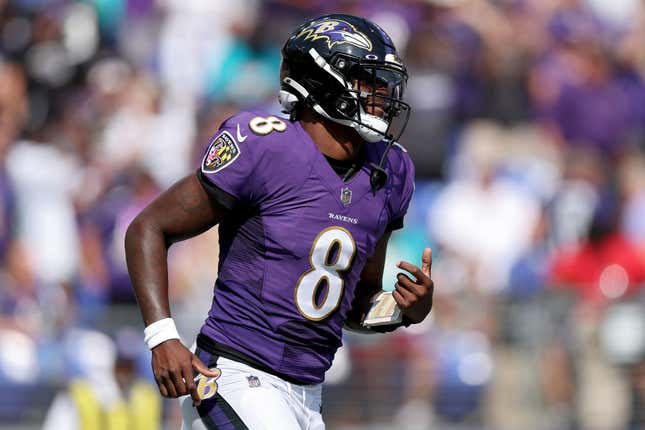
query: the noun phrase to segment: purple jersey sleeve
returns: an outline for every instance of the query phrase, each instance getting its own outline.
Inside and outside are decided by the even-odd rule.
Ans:
[[[200,175],[202,182],[224,192],[229,196],[247,206],[254,206],[260,197],[262,180],[260,176],[261,170],[257,168],[258,162],[258,146],[253,144],[257,136],[248,130],[250,113],[241,113],[226,120],[220,127],[218,131],[210,140],[202,158],[200,170]]]
[[[413,163],[406,150],[397,143],[392,149],[393,156],[392,165],[392,170],[395,172],[393,180],[393,188],[392,193],[393,197],[391,201],[390,212],[390,220],[388,226],[388,230],[395,230],[403,227],[403,220],[409,206],[414,190],[414,182],[415,172]]]

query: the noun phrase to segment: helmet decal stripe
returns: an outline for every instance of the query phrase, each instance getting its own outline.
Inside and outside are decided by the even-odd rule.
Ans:
[[[309,49],[309,53],[312,57],[318,66],[334,77],[336,79],[345,87],[351,90],[351,87],[346,81],[342,75],[337,72],[333,70],[326,60],[321,56],[319,54],[314,48]]]

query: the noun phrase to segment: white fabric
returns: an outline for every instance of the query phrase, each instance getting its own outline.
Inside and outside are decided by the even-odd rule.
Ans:
[[[236,27],[243,30],[253,28],[258,18],[260,9],[258,0],[239,0],[235,1],[219,0],[161,0],[159,3],[166,13],[159,35],[159,63],[161,79],[170,98],[194,100],[202,93],[207,69],[204,65],[205,58],[211,63],[217,62],[222,63],[226,58],[225,54],[230,48],[234,41],[233,29]],[[215,68],[216,64],[211,64],[211,68]]]
[[[487,291],[497,290],[507,285],[511,266],[530,244],[531,235],[539,217],[539,203],[509,182],[498,180],[486,187],[473,181],[456,181],[448,184],[440,194],[428,215],[428,223],[433,235],[439,243],[472,263],[475,270],[475,281],[480,289]]]
[[[38,382],[40,374],[40,366],[38,360],[38,356],[36,342],[29,336],[19,331],[8,328],[0,328],[0,375],[4,378],[16,384],[29,384]]]
[[[62,392],[57,394],[48,411],[42,426],[42,430],[57,430],[61,429],[72,430],[76,430],[79,428],[78,421],[78,416],[75,404],[70,395],[66,392]]]
[[[17,200],[17,237],[24,244],[29,263],[38,280],[49,283],[58,283],[71,280],[78,268],[79,260],[79,241],[77,223],[73,203],[74,191],[79,182],[79,171],[78,160],[62,151],[55,145],[22,141],[15,144],[9,151],[7,158],[7,170],[15,189]]]
[[[97,400],[103,408],[108,408],[122,400],[122,395],[114,374],[114,368],[117,357],[116,345],[110,337],[100,331],[74,328],[67,333],[63,341],[66,360],[71,361],[78,370],[80,376],[92,386]]]
[[[172,318],[165,318],[154,322],[147,326],[144,330],[144,340],[149,349],[151,350],[158,345],[170,339],[180,339],[176,326]]]
[[[217,362],[217,368],[221,370],[221,375],[216,381],[218,386],[217,391],[229,404],[250,430],[324,430],[325,428],[320,411],[321,407],[322,385],[301,386],[289,383],[275,376],[258,370],[242,363],[220,357]],[[183,419],[182,430],[206,430],[206,426],[202,422],[197,411],[193,406],[191,396],[185,396],[180,399]],[[258,378],[260,384],[256,387],[250,387],[248,376],[254,376]]]
[[[140,163],[161,187],[168,187],[191,171],[191,145],[195,134],[194,111],[190,104],[174,106],[169,104],[157,113],[149,108],[137,106],[138,98],[133,94],[115,114],[110,117],[97,144],[100,161],[117,170],[133,162]],[[124,258],[122,241],[118,241],[118,259]],[[151,97],[144,94],[138,97]]]

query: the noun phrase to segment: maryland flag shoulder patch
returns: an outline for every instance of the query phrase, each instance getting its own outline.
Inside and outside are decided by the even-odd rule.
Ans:
[[[201,170],[205,173],[215,173],[223,169],[232,163],[240,155],[240,149],[233,137],[228,131],[224,131],[215,137],[210,144],[202,162]]]

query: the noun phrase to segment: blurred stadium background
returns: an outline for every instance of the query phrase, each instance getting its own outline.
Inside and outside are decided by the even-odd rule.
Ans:
[[[404,1],[282,0],[0,0],[0,429],[40,429],[52,405],[78,378],[90,382],[101,402],[134,380],[150,382],[149,355],[142,342],[142,327],[124,265],[123,237],[127,224],[144,205],[174,181],[194,170],[206,142],[224,118],[240,109],[262,106],[275,112],[281,44],[299,21],[327,12],[342,11],[372,18],[392,35],[409,66],[408,100],[415,110],[403,140],[417,166],[417,189],[405,229],[392,238],[386,285],[393,284],[395,260],[418,261],[424,244],[434,247],[435,310],[427,323],[386,336],[348,335],[327,380],[324,412],[330,430],[395,429],[645,429],[645,204],[645,7],[640,0],[408,0]],[[191,344],[208,308],[216,269],[217,233],[213,231],[172,248],[170,258],[173,311],[185,343]],[[163,401],[163,429],[178,429],[177,402]]]

